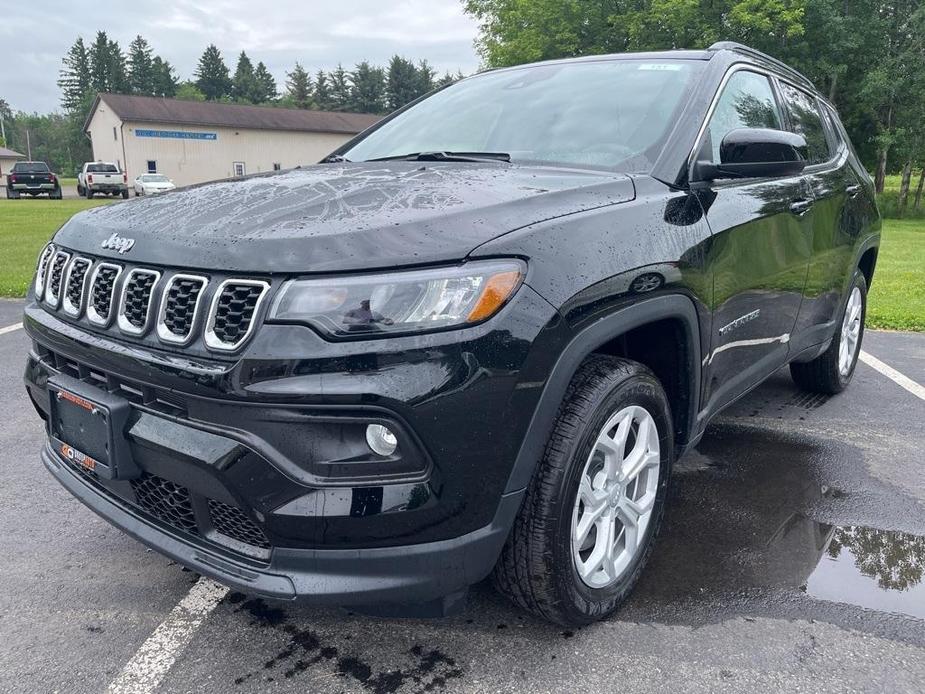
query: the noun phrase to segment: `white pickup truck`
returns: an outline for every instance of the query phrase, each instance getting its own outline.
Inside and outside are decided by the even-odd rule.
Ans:
[[[108,162],[87,162],[82,167],[78,175],[77,191],[79,195],[91,199],[96,194],[108,194],[113,196],[120,195],[126,200],[129,196],[126,173],[121,171],[116,164]]]

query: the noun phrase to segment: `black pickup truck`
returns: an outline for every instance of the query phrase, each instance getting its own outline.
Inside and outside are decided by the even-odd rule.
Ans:
[[[57,176],[45,162],[28,161],[26,162],[16,162],[7,176],[6,193],[7,199],[18,199],[23,193],[34,197],[41,194],[46,194],[52,199],[62,199],[62,190]]]

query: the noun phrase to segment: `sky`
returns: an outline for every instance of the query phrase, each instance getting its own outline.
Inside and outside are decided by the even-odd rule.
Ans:
[[[425,58],[439,71],[471,73],[478,68],[479,60],[473,45],[478,30],[475,21],[462,12],[460,0],[185,0],[156,0],[134,3],[99,0],[77,3],[58,0],[40,2],[12,2],[4,11],[0,26],[0,42],[4,57],[0,75],[0,99],[6,100],[13,110],[43,113],[58,109],[60,93],[56,83],[64,55],[79,35],[89,44],[98,30],[103,30],[125,50],[139,32],[149,41],[155,53],[170,61],[181,79],[191,78],[200,54],[210,42],[218,45],[232,73],[240,50],[246,51],[254,64],[262,60],[274,75],[281,90],[287,73],[298,59],[310,72],[333,69],[340,62],[348,69],[361,60],[384,65],[395,52],[417,61]]]

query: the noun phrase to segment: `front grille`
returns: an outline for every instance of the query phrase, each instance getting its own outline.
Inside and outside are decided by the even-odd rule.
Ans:
[[[157,328],[159,337],[165,341],[182,343],[187,341],[191,335],[198,314],[200,296],[206,285],[206,278],[197,276],[177,274],[172,277],[164,292],[162,299],[161,313]]]
[[[135,269],[129,273],[122,291],[122,299],[120,312],[118,317],[119,327],[124,331],[135,334],[140,334],[144,332],[148,325],[153,288],[160,276],[159,272],[147,270]]]
[[[57,308],[59,304],[61,288],[63,280],[64,270],[70,255],[62,251],[57,251],[51,262],[50,270],[45,293],[45,300],[48,305]]]
[[[73,316],[79,315],[83,305],[83,295],[88,271],[91,265],[91,261],[86,258],[79,257],[73,260],[67,272],[67,278],[63,300],[63,308],[65,312]]]
[[[89,321],[98,325],[107,325],[110,319],[116,281],[122,269],[120,266],[105,263],[101,263],[96,268],[91,279],[91,288],[87,312]]]
[[[198,535],[198,529],[192,506],[189,490],[170,481],[145,472],[138,478],[130,482],[138,505],[149,514],[157,519],[178,529],[189,533]]]
[[[49,243],[43,250],[39,258],[36,270],[35,291],[37,299],[41,300],[44,292],[46,275],[46,271],[50,260],[56,250],[54,245]]]
[[[216,500],[208,499],[208,506],[212,523],[216,531],[239,542],[263,549],[270,549],[270,544],[264,532],[239,509]]]
[[[252,327],[257,310],[268,286],[266,282],[252,281],[226,280],[219,288],[214,298],[209,327],[206,334],[206,344],[214,349],[233,350],[246,339]]]

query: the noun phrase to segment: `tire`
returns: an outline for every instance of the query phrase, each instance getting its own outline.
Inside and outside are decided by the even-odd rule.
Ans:
[[[668,402],[661,384],[648,368],[635,362],[614,357],[594,355],[583,361],[569,386],[544,453],[535,472],[511,532],[492,575],[496,588],[519,606],[543,618],[562,625],[579,627],[612,614],[625,600],[637,582],[650,555],[663,516],[674,449],[673,430]],[[622,448],[624,453],[643,441],[635,437],[638,416],[649,415],[646,427],[650,433],[643,448],[648,462],[632,490],[628,484],[625,494],[606,490],[607,457],[601,455],[600,436],[611,430],[613,421],[625,421],[627,411],[631,413],[627,428],[632,432]],[[621,520],[614,520],[630,497],[652,506],[633,550],[620,549],[621,561],[603,561],[598,572],[589,572],[600,545],[614,547],[629,535]],[[584,541],[573,541],[573,534],[581,535],[581,521],[591,508],[579,499],[579,488],[605,499],[598,507],[606,509],[596,523],[588,523]],[[608,527],[619,533],[618,524],[624,531],[613,544],[605,540]],[[637,495],[641,485],[645,488],[645,500]],[[623,458],[612,452],[609,459],[614,462]]]
[[[136,188],[134,191],[134,195],[135,197],[139,197],[139,193]]]
[[[9,199],[15,199],[14,194],[14,193],[10,188],[6,188],[6,198]]]
[[[802,363],[793,362],[789,365],[792,378],[799,388],[812,392],[832,395],[842,392],[849,384],[855,370],[863,339],[867,300],[867,283],[864,275],[857,269],[849,287],[845,301],[839,314],[838,327],[828,348],[821,355],[810,361]],[[842,361],[843,343],[845,350],[850,350]],[[854,335],[853,341],[849,336]]]
[[[94,195],[93,191],[90,187],[86,187],[85,190],[85,195],[86,199],[93,199]]]
[[[82,197],[84,194],[83,188],[82,186],[78,184],[76,190],[78,196]]]
[[[61,189],[60,187],[56,189],[50,194],[50,198],[53,199],[59,200],[63,198],[63,194]]]

